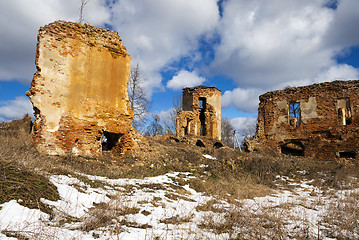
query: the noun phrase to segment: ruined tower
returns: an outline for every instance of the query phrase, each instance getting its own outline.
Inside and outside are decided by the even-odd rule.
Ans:
[[[36,148],[40,151],[52,155],[76,154],[85,155],[93,155],[108,150],[116,150],[122,152],[131,147],[133,142],[131,137],[133,113],[128,103],[127,85],[130,73],[130,58],[117,32],[89,25],[62,21],[57,21],[40,28],[38,36],[36,59],[37,71],[34,75],[30,89],[27,93],[33,105],[35,113],[35,119],[33,129],[33,137]]]
[[[332,160],[338,158],[349,158],[358,159],[359,139],[359,80],[354,81],[340,81],[328,82],[293,88],[269,92],[264,94],[259,97],[260,101],[258,112],[258,119],[257,130],[254,140],[246,142],[247,148],[252,151],[257,147],[266,146],[278,152],[286,154],[303,156],[318,159]]]
[[[176,131],[177,137],[182,137],[186,135],[199,136],[206,136],[211,138],[221,140],[221,91],[214,87],[208,87],[200,85],[200,86],[189,88],[183,88],[182,106],[182,110],[178,112],[177,116],[176,127]]]

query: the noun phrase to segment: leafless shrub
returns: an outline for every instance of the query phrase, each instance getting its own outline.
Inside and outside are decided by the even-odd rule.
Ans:
[[[212,230],[214,233],[219,234],[225,233],[229,235],[229,239],[287,239],[288,236],[285,230],[285,221],[279,213],[270,209],[261,208],[256,212],[248,208],[235,208],[222,215],[216,215],[212,213],[208,213],[197,227]]]
[[[344,239],[353,239],[359,236],[359,192],[350,192],[341,197],[339,197],[338,201],[332,202],[323,217],[322,224],[327,227],[324,231],[326,236],[331,238]]]
[[[184,223],[190,222],[192,220],[193,216],[193,214],[183,215],[185,216],[176,215],[171,217],[165,218],[160,220],[161,223],[170,224],[174,224],[178,225]]]
[[[82,230],[87,231],[93,230],[101,227],[105,227],[109,225],[113,225],[117,232],[121,229],[119,225],[119,216],[125,216],[131,214],[135,214],[139,213],[140,209],[134,206],[129,206],[123,201],[123,197],[120,195],[116,195],[107,203],[100,203],[95,205],[95,207],[91,208],[87,214],[81,219],[82,223]]]
[[[227,211],[220,203],[218,200],[212,199],[203,204],[197,206],[196,209],[198,211],[209,211],[215,213],[223,213]]]

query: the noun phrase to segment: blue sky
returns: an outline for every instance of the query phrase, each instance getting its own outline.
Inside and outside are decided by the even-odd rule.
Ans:
[[[171,108],[174,96],[180,94],[182,88],[200,84],[216,87],[222,91],[222,117],[230,119],[237,130],[255,119],[259,95],[271,90],[282,89],[288,86],[299,86],[325,81],[359,79],[359,0],[250,0],[90,0],[85,8],[84,17],[88,23],[118,31],[132,59],[132,64],[140,63],[145,83],[146,92],[153,102],[152,113],[165,117]],[[56,20],[78,21],[80,0],[0,0],[0,121],[8,121],[32,112],[32,108],[25,94],[30,85],[35,66],[36,35],[39,27]]]

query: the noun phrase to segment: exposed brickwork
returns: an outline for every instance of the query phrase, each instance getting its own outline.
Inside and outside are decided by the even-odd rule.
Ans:
[[[300,155],[307,157],[319,159],[333,159],[341,157],[358,158],[359,140],[359,81],[335,81],[294,88],[290,88],[283,90],[269,92],[260,96],[260,103],[258,111],[258,118],[257,131],[254,140],[246,143],[248,148],[252,150],[257,147],[265,145],[279,152]],[[290,105],[295,105],[300,107],[300,116],[295,117],[290,111]]]
[[[133,114],[128,103],[127,87],[130,71],[130,58],[117,32],[88,25],[62,21],[57,21],[40,28],[38,38],[36,60],[37,71],[34,76],[30,89],[27,93],[34,107],[35,113],[35,119],[33,129],[33,136],[35,145],[38,150],[45,153],[55,155],[73,154],[88,155],[101,154],[105,139],[110,141],[109,136],[102,136],[115,134],[116,144],[110,148],[122,152],[132,147],[133,141],[131,136],[133,129],[131,125]]]
[[[186,135],[201,136],[206,136],[211,138],[221,140],[221,91],[214,87],[197,86],[197,87],[183,89],[183,99],[182,110],[177,114],[176,131],[177,137],[182,137]],[[203,106],[199,106],[201,101]]]

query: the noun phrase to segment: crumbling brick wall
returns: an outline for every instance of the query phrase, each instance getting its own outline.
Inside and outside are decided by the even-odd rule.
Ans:
[[[36,148],[42,152],[53,155],[75,154],[86,155],[98,154],[103,150],[115,150],[122,152],[132,147],[133,142],[131,137],[133,113],[128,103],[127,87],[130,71],[130,58],[117,32],[88,25],[62,21],[56,21],[39,29],[36,56],[36,65],[37,71],[34,75],[30,89],[27,93],[33,105],[35,113],[35,119],[33,129],[33,137]]]
[[[258,111],[258,119],[257,130],[254,141],[246,143],[253,150],[254,146],[267,146],[279,152],[296,155],[304,156],[319,159],[352,158],[358,158],[359,138],[359,81],[334,81],[307,86],[269,92],[260,96],[260,103]]]
[[[201,136],[206,136],[211,138],[221,140],[221,91],[214,87],[206,87],[201,85],[196,87],[183,89],[182,106],[182,111],[178,112],[177,116],[176,127],[176,131],[177,137],[182,137],[186,135]]]

